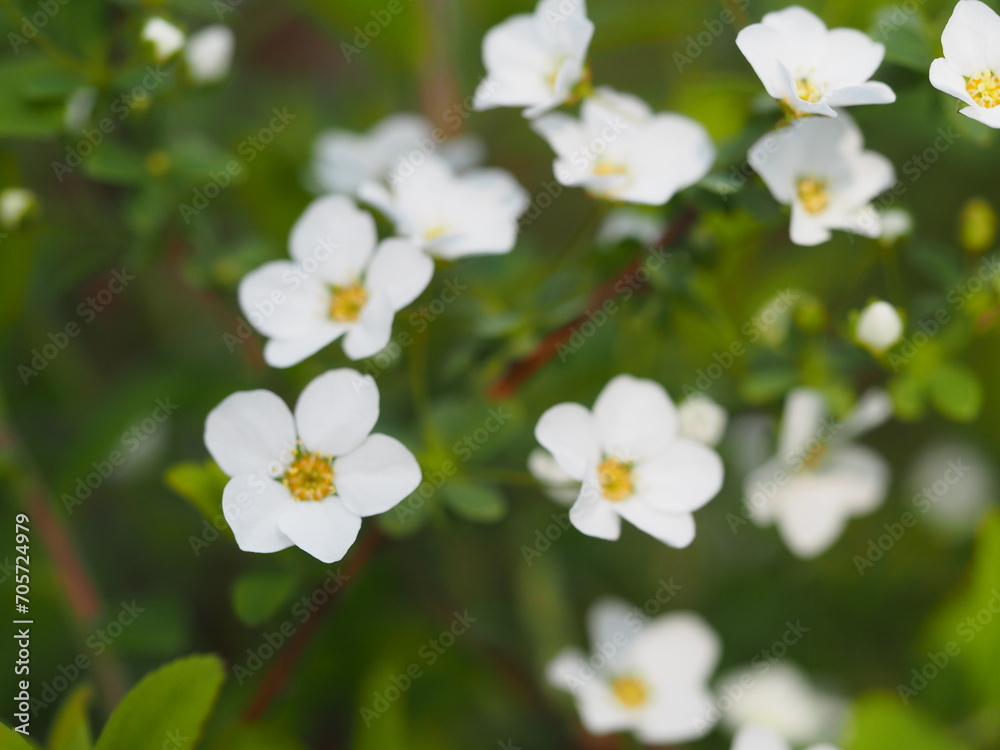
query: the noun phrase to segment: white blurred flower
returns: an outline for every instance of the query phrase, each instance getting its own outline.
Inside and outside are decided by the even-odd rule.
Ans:
[[[932,444],[920,451],[913,461],[907,482],[907,488],[917,510],[924,513],[932,526],[946,533],[971,534],[976,528],[982,516],[995,502],[997,487],[997,474],[989,458],[973,445],[953,440],[944,440]]]
[[[596,602],[587,615],[593,654],[588,658],[577,648],[567,648],[548,665],[547,678],[554,686],[573,693],[582,724],[591,733],[599,735],[632,730],[643,743],[653,744],[686,742],[704,735],[711,726],[712,698],[708,682],[717,665],[722,647],[714,630],[694,613],[672,613],[647,622],[633,608],[615,598]]]
[[[858,317],[855,333],[856,340],[879,356],[899,341],[903,333],[903,322],[896,308],[883,300],[876,300],[865,307]]]
[[[817,391],[801,388],[791,392],[787,399],[779,442],[779,454],[747,476],[745,483],[745,500],[753,520],[760,525],[776,524],[780,534],[792,552],[802,558],[813,558],[828,549],[839,537],[849,518],[869,513],[883,503],[889,484],[889,468],[885,460],[870,448],[850,442],[853,438],[883,423],[891,414],[891,404],[885,392],[871,391],[862,397],[852,413],[838,424],[826,418],[825,398]]]
[[[528,456],[528,468],[530,473],[542,486],[546,494],[554,500],[564,505],[571,505],[576,499],[580,492],[580,482],[575,480],[563,471],[550,453],[544,449],[536,448]]]
[[[766,671],[757,666],[750,666],[731,672],[721,680],[717,692],[720,697],[738,695],[730,701],[731,707],[723,713],[722,722],[733,731],[749,724],[771,730],[796,747],[826,740],[838,735],[846,717],[847,703],[839,697],[816,688],[801,669],[786,662],[770,664]]]
[[[327,564],[342,559],[358,535],[362,517],[380,514],[394,507],[419,485],[422,473],[412,453],[396,439],[380,434],[370,434],[379,416],[379,393],[374,379],[349,368],[328,371],[308,384],[300,396],[293,415],[281,398],[267,390],[237,392],[226,398],[207,417],[204,437],[208,450],[221,469],[231,477],[223,493],[222,511],[242,551],[272,553],[295,545]]]
[[[648,105],[639,98],[607,88],[601,88],[582,104],[580,119],[564,113],[550,113],[532,122],[533,128],[548,141],[555,152],[554,173],[559,182],[568,186],[581,186],[600,198],[640,204],[663,205],[678,191],[695,183],[707,174],[715,159],[715,149],[705,128],[695,121],[682,115],[667,113],[654,114]]]
[[[861,132],[845,113],[837,118],[810,118],[797,120],[786,127],[763,136],[749,150],[748,161],[761,177],[776,200],[791,207],[790,239],[797,245],[816,245],[830,240],[832,229],[841,229],[876,238],[882,231],[880,217],[871,204],[871,200],[894,184],[895,174],[891,162],[882,155],[864,150]]]
[[[530,202],[527,193],[508,172],[495,168],[475,170],[458,175],[441,157],[430,156],[406,178],[391,180],[388,186],[371,180],[360,187],[359,197],[381,211],[395,224],[397,232],[421,247],[431,255],[448,260],[475,254],[497,254],[509,252],[516,242],[519,218]]]
[[[732,750],[792,750],[791,745],[777,733],[769,728],[749,725],[740,729],[734,739]],[[834,745],[812,745],[808,750],[839,750]]]
[[[236,37],[228,26],[221,24],[215,24],[203,28],[191,35],[184,50],[184,56],[193,81],[202,84],[213,83],[226,77],[231,67]]]
[[[23,188],[7,188],[0,191],[0,223],[5,229],[12,230],[18,228],[24,219],[37,205],[37,199],[33,191]]]
[[[936,88],[961,100],[966,105],[959,112],[994,128],[1000,128],[1000,25],[1000,17],[987,5],[977,0],[959,0],[942,34],[943,57],[933,60],[930,69],[930,82]]]
[[[141,39],[152,45],[154,56],[158,61],[165,61],[181,50],[185,43],[185,34],[176,26],[160,17],[151,17],[145,23],[141,31]]]
[[[694,394],[683,401],[678,407],[679,433],[682,437],[690,438],[710,447],[716,446],[722,438],[726,429],[728,418],[727,411],[705,394]]]
[[[761,23],[749,25],[738,33],[736,43],[764,85],[769,95],[782,103],[797,115],[816,114],[837,117],[834,107],[895,102],[895,94],[886,84],[869,80],[883,60],[886,48],[858,30],[847,28],[828,29],[820,18],[802,7],[792,6],[783,10],[765,14]]]
[[[913,220],[911,214],[904,209],[898,208],[892,208],[882,212],[881,217],[882,230],[880,238],[883,242],[891,244],[899,239],[912,233],[913,229]]]
[[[83,129],[86,125],[93,111],[97,98],[97,89],[91,86],[84,86],[78,88],[67,98],[64,119],[66,130],[74,133]]]
[[[632,239],[643,245],[653,245],[663,234],[667,226],[660,217],[634,208],[623,207],[610,210],[602,221],[596,233],[595,242],[601,246],[613,246],[625,240]]]
[[[695,537],[694,511],[709,503],[722,486],[723,466],[717,454],[706,446],[678,435],[679,420],[676,409],[663,387],[654,382],[621,374],[610,381],[600,393],[592,411],[577,403],[562,403],[548,409],[540,418],[535,430],[536,439],[552,454],[562,471],[582,485],[569,516],[575,528],[590,536],[611,540],[619,538],[622,517],[655,538],[673,547],[687,547]]]
[[[524,116],[534,117],[567,101],[577,83],[583,78],[587,52],[594,30],[592,22],[587,18],[585,0],[541,0],[533,14],[517,14],[489,30],[483,40],[483,59],[487,74],[476,90],[474,107],[479,110],[505,106],[525,107]]]
[[[394,314],[418,297],[433,276],[433,261],[408,240],[393,237],[378,244],[374,219],[345,196],[332,195],[314,200],[294,225],[289,242],[292,261],[270,261],[244,277],[239,286],[239,303],[251,325],[269,338],[264,350],[264,358],[272,367],[288,367],[304,360],[343,335],[345,353],[353,360],[375,355],[389,343]]]

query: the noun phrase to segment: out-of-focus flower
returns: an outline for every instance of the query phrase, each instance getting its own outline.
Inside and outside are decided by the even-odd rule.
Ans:
[[[431,156],[407,178],[391,180],[388,186],[374,181],[366,182],[359,191],[359,197],[374,206],[392,220],[399,234],[409,239],[433,256],[450,259],[476,254],[499,254],[509,252],[516,242],[519,218],[530,202],[527,193],[508,172],[500,169],[480,169],[456,175],[451,167],[439,157]]]
[[[82,130],[86,125],[93,111],[97,98],[97,89],[91,86],[78,87],[67,99],[66,102],[64,119],[66,130],[72,133]]]
[[[980,254],[990,249],[996,239],[998,219],[995,211],[990,203],[982,198],[976,197],[968,200],[963,207],[959,216],[959,239],[962,246],[967,252]]]
[[[184,50],[184,57],[193,81],[202,84],[214,83],[226,77],[231,67],[236,38],[228,26],[221,24],[215,24],[203,28],[191,35]]]
[[[846,716],[847,704],[842,698],[816,688],[801,669],[786,662],[767,665],[767,669],[751,666],[733,671],[722,679],[717,691],[721,700],[722,696],[739,694],[739,699],[725,702],[731,707],[723,713],[722,723],[734,731],[746,725],[755,725],[777,733],[786,741],[797,747],[829,739],[839,734]]]
[[[660,217],[635,208],[623,207],[610,210],[602,221],[595,235],[595,243],[601,246],[612,246],[629,239],[634,240],[644,245],[653,245],[663,234],[667,226]]]
[[[555,501],[565,505],[570,505],[575,501],[580,492],[580,482],[575,480],[563,471],[550,453],[544,449],[536,448],[528,456],[528,468],[530,473],[543,487],[546,494]]]
[[[289,244],[292,261],[271,261],[245,276],[238,289],[241,308],[252,325],[270,339],[264,347],[264,358],[272,367],[288,367],[303,360],[343,335],[345,353],[354,360],[374,355],[389,343],[394,314],[418,297],[433,276],[433,261],[407,239],[389,238],[378,245],[374,219],[345,196],[328,196],[314,200],[292,228]]]
[[[895,183],[895,174],[891,162],[882,155],[864,150],[861,132],[846,114],[836,118],[809,118],[795,121],[786,127],[764,136],[751,147],[747,159],[761,177],[776,200],[792,207],[790,235],[793,242],[800,245],[816,245],[829,240],[833,229],[841,229],[871,237],[879,236],[882,230],[880,217],[871,204],[872,199]]]
[[[936,88],[961,100],[966,105],[959,112],[994,128],[1000,128],[1000,25],[1000,17],[988,6],[978,0],[959,0],[942,34],[943,57],[932,61],[929,74],[931,84]]]
[[[275,552],[295,545],[327,564],[341,560],[357,537],[363,518],[390,510],[418,486],[422,473],[412,453],[396,439],[380,434],[370,434],[379,416],[379,393],[374,379],[347,368],[325,372],[305,387],[296,405],[294,415],[278,395],[266,390],[237,392],[226,398],[207,416],[204,443],[221,469],[231,477],[223,492],[223,512],[240,548],[249,552]]]
[[[751,726],[742,727],[734,738],[732,750],[792,750],[791,744],[777,733],[767,727]],[[806,750],[839,750],[835,746],[827,744],[812,746]]]
[[[25,218],[37,207],[37,199],[33,191],[25,188],[7,188],[0,191],[0,224],[7,230],[17,229]]]
[[[533,14],[519,14],[511,17],[488,31],[483,42],[483,58],[487,75],[477,88],[474,106],[479,110],[505,106],[525,107],[524,116],[534,117],[567,101],[576,85],[583,78],[588,47],[594,31],[593,23],[587,18],[585,0],[541,0]]]
[[[895,94],[886,84],[869,80],[883,60],[885,48],[858,30],[847,28],[828,29],[820,18],[802,7],[792,6],[783,10],[765,14],[761,23],[749,25],[738,33],[736,43],[764,85],[769,95],[800,116],[814,114],[836,117],[834,107],[895,102]]]
[[[907,484],[915,508],[921,514],[925,514],[931,525],[946,533],[970,534],[974,531],[984,512],[996,502],[997,475],[987,456],[972,445],[957,441],[946,440],[933,443],[919,453],[913,461]]]
[[[694,394],[683,401],[678,407],[679,433],[682,437],[690,438],[710,447],[716,446],[724,435],[728,419],[727,411],[711,398],[703,394]]]
[[[853,438],[886,421],[891,413],[891,403],[884,392],[872,391],[863,396],[853,412],[838,424],[826,418],[826,401],[819,392],[803,388],[791,392],[787,399],[777,455],[749,475],[745,482],[745,500],[753,520],[760,525],[776,524],[783,539],[793,553],[802,558],[813,558],[828,549],[841,534],[849,518],[870,513],[883,502],[889,483],[889,466],[873,449],[850,442]]]
[[[702,736],[711,728],[712,698],[708,682],[718,663],[721,647],[715,631],[694,613],[673,613],[648,621],[625,603],[612,598],[596,602],[587,615],[593,654],[589,659],[578,649],[570,648],[560,653],[548,666],[547,675],[552,685],[573,693],[582,724],[592,734],[606,734],[619,731],[633,731],[643,743],[658,744],[686,742]]]
[[[536,439],[553,455],[560,468],[573,479],[581,482],[581,489],[569,515],[574,526],[587,535],[612,540],[619,538],[621,517],[669,546],[686,547],[695,537],[694,511],[708,503],[722,487],[723,465],[715,451],[695,441],[680,437],[677,411],[663,387],[653,381],[621,375],[611,380],[598,397],[592,411],[578,403],[561,403],[544,412],[535,429]]]
[[[869,304],[860,314],[858,318],[855,332],[856,340],[875,354],[880,355],[899,341],[903,333],[903,322],[896,308],[883,300],[876,300]]]
[[[565,113],[550,113],[533,121],[533,128],[547,140],[557,155],[554,165],[555,177],[563,185],[583,187],[596,196],[611,200],[654,205],[663,205],[678,191],[695,183],[707,174],[715,158],[715,149],[705,128],[695,121],[682,115],[667,113],[654,114],[648,105],[639,98],[607,88],[599,88],[595,95],[583,102],[580,120]]]
[[[184,32],[173,24],[160,17],[151,17],[145,23],[141,31],[141,39],[152,46],[154,57],[160,61],[165,61],[181,50],[185,43],[186,38]]]
[[[880,238],[883,242],[891,244],[913,232],[913,220],[911,214],[904,209],[898,208],[892,208],[882,212],[881,217],[882,230]]]

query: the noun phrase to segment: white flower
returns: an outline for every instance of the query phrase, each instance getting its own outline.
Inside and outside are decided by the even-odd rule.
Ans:
[[[679,434],[683,437],[689,438],[711,447],[716,446],[724,435],[728,419],[727,411],[711,398],[703,394],[693,394],[678,406]]]
[[[732,730],[750,724],[767,728],[797,747],[838,735],[845,720],[847,708],[845,701],[839,697],[816,688],[801,669],[786,662],[770,664],[765,671],[759,666],[748,666],[726,675],[720,682],[717,703],[721,705],[724,696],[730,696],[729,707],[723,714],[722,722]]]
[[[221,24],[215,24],[203,28],[191,35],[184,51],[184,57],[193,80],[198,83],[212,83],[222,79],[228,74],[232,61],[235,42],[234,34],[228,26]]]
[[[567,101],[575,85],[583,78],[587,52],[594,30],[592,22],[587,18],[585,0],[541,0],[533,14],[517,14],[489,30],[483,40],[483,60],[488,74],[477,88],[474,106],[479,110],[504,106],[525,107],[524,116],[534,117]]]
[[[359,189],[359,196],[385,214],[395,224],[397,232],[422,247],[431,255],[449,260],[473,254],[497,254],[509,252],[516,242],[519,217],[529,205],[528,195],[509,173],[500,169],[478,169],[457,176],[453,170],[441,157],[431,155],[407,177],[392,180],[388,186],[372,181],[366,183]]]
[[[966,105],[959,112],[994,128],[1000,128],[1000,54],[1000,17],[987,5],[977,0],[959,0],[942,34],[943,58],[934,59],[930,68],[930,82],[934,87],[959,99]]]
[[[155,58],[160,61],[166,61],[181,49],[185,43],[185,34],[176,26],[160,17],[151,17],[145,23],[141,31],[141,39],[151,44]]]
[[[749,475],[745,483],[746,501],[753,520],[760,525],[776,524],[783,539],[793,553],[802,558],[816,557],[830,547],[841,534],[849,518],[870,513],[883,502],[888,487],[889,469],[884,459],[868,447],[851,443],[852,438],[886,421],[891,413],[891,403],[884,392],[872,391],[863,396],[853,412],[838,424],[826,418],[826,400],[817,391],[801,388],[790,393],[786,402],[778,455]]]
[[[705,128],[695,121],[682,115],[667,113],[654,114],[647,104],[637,97],[601,87],[582,104],[580,120],[563,112],[548,114],[532,122],[533,128],[546,139],[556,153],[554,172],[558,182],[568,186],[581,186],[600,198],[641,204],[663,205],[678,191],[695,183],[707,174],[715,159],[715,149]]]
[[[75,132],[85,128],[93,111],[97,98],[97,89],[91,86],[83,86],[74,90],[72,94],[66,99],[64,122],[67,131]]]
[[[577,498],[580,492],[580,482],[575,480],[563,471],[550,453],[544,449],[536,448],[529,454],[528,467],[530,474],[542,485],[545,492],[552,499],[564,505],[571,505]]]
[[[593,654],[588,660],[578,649],[570,648],[560,653],[548,666],[547,678],[555,687],[573,692],[583,726],[593,735],[632,730],[642,742],[653,744],[685,742],[703,736],[712,725],[712,696],[707,683],[718,664],[721,648],[717,634],[697,614],[673,613],[650,620],[640,611],[618,600],[608,599],[597,602],[587,615]]]
[[[733,750],[791,750],[790,744],[773,730],[763,727],[749,725],[741,729],[734,738]],[[834,745],[823,744],[810,747],[806,750],[839,750]]]
[[[272,261],[243,277],[239,287],[239,302],[248,321],[269,339],[264,349],[264,358],[273,368],[295,365],[343,335],[345,353],[353,360],[375,355],[389,343],[394,314],[418,297],[433,276],[433,261],[407,240],[397,238],[387,239],[378,244],[374,219],[345,196],[327,196],[313,201],[293,227],[289,242],[292,261]]]
[[[909,212],[904,209],[898,208],[893,208],[882,212],[881,217],[882,231],[880,236],[880,240],[890,244],[903,237],[910,234],[913,229],[913,219]]]
[[[876,300],[865,307],[858,318],[855,333],[857,340],[876,354],[880,354],[890,348],[899,341],[903,333],[903,322],[896,308],[883,300]]]
[[[913,461],[906,484],[909,490],[907,496],[912,498],[918,512],[926,515],[930,525],[945,533],[962,534],[973,533],[986,510],[996,504],[997,476],[991,460],[979,449],[970,444],[949,439],[933,443],[920,451]]]
[[[206,417],[205,444],[219,467],[231,478],[223,492],[222,510],[240,548],[249,552],[271,553],[295,545],[327,564],[342,559],[358,535],[362,517],[380,514],[394,507],[418,486],[422,473],[412,453],[395,439],[381,434],[370,434],[379,416],[379,393],[373,378],[350,369],[337,369],[322,374],[305,387],[292,413],[278,396],[266,390],[237,392],[226,398]]]
[[[765,14],[761,23],[748,26],[738,33],[736,43],[764,85],[767,93],[799,115],[817,114],[834,117],[838,114],[833,108],[853,105],[890,103],[895,101],[895,93],[884,83],[869,81],[883,60],[885,48],[858,30],[846,28],[827,29],[822,20],[809,11],[799,6],[792,6],[783,10]]]
[[[37,199],[33,191],[25,188],[7,188],[0,191],[0,223],[5,229],[12,230],[16,229],[24,219],[37,205]]]
[[[663,234],[666,229],[666,225],[660,217],[635,208],[623,207],[610,210],[602,221],[596,233],[595,242],[602,246],[612,246],[628,239],[634,240],[644,245],[653,245]]]
[[[560,468],[572,479],[582,482],[580,493],[570,512],[570,521],[584,534],[613,541],[619,537],[621,517],[669,546],[686,547],[695,538],[695,522],[692,513],[710,501],[722,487],[723,467],[717,453],[701,444],[678,435],[678,414],[664,388],[654,382],[621,374],[608,383],[597,399],[592,411],[577,403],[563,403],[546,410],[535,428],[536,439],[553,455]]]
[[[790,235],[793,242],[800,245],[815,245],[830,240],[832,229],[843,229],[874,238],[881,233],[880,217],[871,204],[873,198],[890,187],[896,179],[892,165],[883,155],[864,150],[861,132],[845,114],[835,119],[811,118],[797,120],[786,127],[764,136],[751,147],[747,159],[761,177],[776,200],[792,207]]]

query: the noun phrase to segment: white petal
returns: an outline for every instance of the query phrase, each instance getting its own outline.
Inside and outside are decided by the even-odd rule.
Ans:
[[[990,7],[977,0],[959,0],[942,34],[942,44],[945,57],[953,67],[963,75],[968,77],[985,71],[996,70],[1000,63],[997,57],[1000,52],[996,51],[997,41],[1000,36],[1000,19]]]
[[[583,727],[590,733],[596,735],[603,735],[632,728],[636,722],[635,712],[627,708],[618,701],[607,684],[598,678],[584,683],[576,693],[577,707]]]
[[[630,652],[630,661],[640,674],[647,675],[656,686],[666,689],[706,685],[717,666],[721,655],[721,642],[714,629],[698,615],[690,612],[678,612],[658,617],[647,625],[636,639]]]
[[[329,371],[319,376],[309,383],[301,394],[295,408],[295,420],[300,438],[307,450],[333,456],[343,456],[359,446],[370,433],[378,419],[379,411],[379,392],[374,380],[370,375],[363,375],[352,369],[344,368]]]
[[[365,277],[365,287],[372,293],[385,293],[394,311],[402,309],[416,299],[427,287],[433,275],[435,263],[413,243],[402,238],[392,238],[383,241],[375,251]]]
[[[744,28],[737,34],[736,41],[737,46],[749,63],[771,97],[777,99],[783,99],[790,96],[785,77],[780,69],[777,54],[781,41],[777,31],[762,24],[754,24]]]
[[[816,440],[827,412],[826,401],[822,394],[812,389],[799,388],[792,391],[787,397],[781,426],[779,455],[792,464],[799,461],[812,443]]]
[[[546,680],[553,686],[569,692],[575,692],[586,680],[586,675],[590,674],[591,669],[587,663],[584,655],[579,649],[570,647],[559,652],[546,667]]]
[[[369,299],[362,310],[357,321],[349,329],[345,337],[343,345],[345,354],[351,359],[356,360],[375,355],[387,346],[390,342],[394,312],[387,293],[378,293]]]
[[[746,726],[739,730],[734,739],[732,750],[790,750],[788,743],[778,734],[768,727],[752,726]]]
[[[587,611],[587,630],[590,636],[591,650],[593,654],[603,653],[607,658],[607,665],[604,670],[616,671],[622,663],[623,655],[628,653],[628,647],[634,640],[645,624],[635,613],[636,608],[620,599],[612,597],[605,597],[595,602]]]
[[[890,473],[888,465],[882,457],[866,446],[858,445],[849,445],[836,448],[816,473],[817,478],[822,478],[828,485],[827,491],[836,495],[846,511],[853,515],[859,515],[871,512],[882,504],[888,488]]]
[[[417,488],[422,478],[421,470],[413,454],[398,440],[382,434],[372,434],[353,451],[336,459],[334,463],[335,482],[337,493],[348,510],[362,517],[380,514],[395,506]]]
[[[879,388],[872,388],[864,393],[852,410],[841,423],[837,438],[842,441],[848,440],[868,432],[883,424],[891,418],[893,411],[891,399],[885,391]]]
[[[637,729],[637,735],[643,743],[659,745],[680,743],[694,740],[706,735],[714,723],[715,715],[712,693],[706,685],[685,685],[681,688],[656,692],[650,699],[650,705],[642,712]]]
[[[817,556],[832,546],[843,532],[850,513],[838,491],[822,478],[807,474],[794,477],[782,493],[782,509],[777,519],[777,524],[782,537],[791,551],[800,558],[809,559]]]
[[[936,88],[951,95],[969,105],[974,107],[978,106],[972,99],[967,90],[965,78],[952,65],[946,58],[937,58],[932,62],[929,72],[930,83]]]
[[[965,107],[959,111],[963,114],[992,128],[1000,128],[1000,107],[987,108],[978,105]]]
[[[231,65],[235,43],[235,38],[231,29],[223,24],[215,24],[203,28],[191,35],[184,50],[184,56],[193,79],[199,83],[210,83],[224,78],[228,73]]]
[[[569,514],[571,523],[580,531],[589,536],[613,541],[618,539],[620,535],[620,518],[609,502],[603,500],[592,486],[585,484],[577,500],[571,508]]]
[[[620,516],[644,532],[669,546],[676,548],[684,548],[690,545],[696,534],[695,522],[691,513],[674,513],[657,510],[639,498],[634,498],[623,502],[616,503],[615,509]]]
[[[294,339],[270,339],[265,345],[263,352],[264,360],[269,366],[277,368],[286,368],[299,363],[328,345],[347,331],[350,327],[331,323],[319,327],[312,331]]]
[[[790,229],[790,238],[793,243],[802,246],[814,246],[830,240],[832,235],[829,229],[818,219],[807,212],[797,203],[793,205]]]
[[[552,454],[558,464],[572,479],[581,480],[585,473],[587,466],[596,465],[600,457],[593,415],[582,405],[575,403],[563,403],[552,407],[542,414],[535,428],[535,434],[537,441]]]
[[[264,475],[257,474],[236,476],[227,483],[223,493],[222,506],[224,516],[234,535],[239,548],[248,552],[266,553],[275,552],[291,546],[292,542],[279,528],[279,517],[296,503],[283,484],[275,479]]]
[[[358,279],[366,268],[377,239],[374,219],[370,214],[358,208],[350,198],[338,194],[319,198],[312,202],[292,227],[289,243],[291,255],[306,272],[316,274],[319,279],[334,285],[347,285]]]
[[[880,82],[868,82],[862,84],[844,87],[831,91],[823,100],[832,107],[839,107],[859,105],[893,103],[896,99],[896,95],[888,85]]]
[[[247,319],[255,329],[271,338],[297,338],[312,333],[329,321],[328,313],[329,293],[318,279],[301,276],[294,264],[286,261],[274,261],[263,265],[248,274],[241,280],[238,293],[240,306]]]
[[[722,485],[724,472],[722,462],[717,453],[708,447],[694,441],[681,438],[672,442],[666,450],[638,463],[634,469],[636,495],[652,509],[674,513],[689,513],[702,507],[717,495]]]
[[[296,440],[295,426],[291,413],[283,400],[274,393],[264,390],[236,392],[226,398],[207,415],[204,438],[207,449],[221,469],[229,476],[256,474],[264,476],[275,476],[283,473],[284,468],[293,458]]]
[[[320,501],[298,501],[279,518],[279,528],[297,546],[309,554],[327,564],[339,561],[343,558],[356,539],[361,526],[361,518],[346,509],[337,497],[330,497]]]
[[[876,72],[885,55],[885,46],[876,42],[862,32],[852,28],[838,28],[830,30],[826,35],[824,59],[817,66],[815,78],[835,90],[863,84]]]
[[[593,410],[598,439],[605,454],[625,459],[636,459],[665,451],[677,435],[678,423],[676,409],[663,387],[652,380],[640,379],[627,375],[619,375],[608,383],[598,397]]]

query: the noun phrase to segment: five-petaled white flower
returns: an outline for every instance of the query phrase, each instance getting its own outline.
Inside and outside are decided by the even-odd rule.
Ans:
[[[792,750],[790,743],[774,731],[764,727],[749,725],[740,730],[735,737],[732,750]],[[806,750],[839,750],[835,746],[827,744],[812,746]]]
[[[695,614],[683,612],[664,615],[651,620],[642,611],[616,599],[605,599],[594,604],[587,615],[593,654],[588,658],[576,648],[569,648],[557,655],[547,668],[547,679],[555,686],[573,693],[582,723],[589,732],[600,735],[631,729],[642,742],[652,744],[685,742],[703,736],[713,725],[712,694],[707,684],[717,665],[721,650],[719,639],[714,630]]]
[[[439,156],[430,156],[408,176],[391,180],[388,185],[374,181],[367,182],[359,189],[359,197],[381,211],[394,223],[399,234],[411,240],[433,256],[445,259],[453,259],[474,254],[499,254],[509,252],[515,244],[518,228],[518,219],[530,203],[527,193],[507,171],[495,168],[472,170],[459,175]]]
[[[886,84],[869,80],[883,60],[886,48],[858,30],[847,28],[828,29],[820,18],[802,7],[792,6],[783,10],[765,14],[761,23],[748,26],[738,33],[736,43],[764,85],[767,92],[798,116],[814,114],[836,117],[834,107],[895,102],[895,94]]]
[[[887,420],[891,413],[891,402],[883,391],[872,391],[864,395],[850,414],[839,423],[827,419],[825,398],[818,391],[802,388],[791,392],[787,398],[779,444],[779,454],[748,475],[745,484],[746,502],[753,521],[761,525],[776,524],[783,539],[793,553],[802,558],[813,558],[828,549],[841,534],[849,518],[870,513],[883,502],[888,487],[889,469],[884,459],[869,447],[851,443],[851,439]]]
[[[249,273],[239,284],[239,302],[249,322],[269,339],[263,351],[266,362],[275,368],[295,365],[343,335],[345,353],[353,360],[374,355],[389,343],[394,314],[418,297],[433,276],[433,261],[409,241],[398,238],[387,239],[378,244],[374,219],[345,196],[333,195],[314,200],[295,224],[290,235],[290,253],[294,261],[272,261]]]
[[[619,537],[621,517],[662,542],[674,547],[687,547],[695,537],[694,511],[705,505],[718,493],[723,481],[723,463],[714,451],[698,442],[678,436],[678,412],[664,389],[655,382],[620,374],[605,386],[591,411],[577,403],[562,403],[548,409],[541,417],[535,429],[536,439],[553,455],[560,468],[571,478],[581,482],[580,493],[570,511],[570,521],[584,534],[613,541]]]
[[[959,112],[994,128],[1000,128],[1000,25],[1000,16],[988,6],[978,0],[959,0],[942,34],[943,57],[933,60],[929,74],[931,83],[934,87],[959,99],[966,105]]]
[[[887,302],[880,300],[875,300],[865,307],[858,317],[855,332],[856,340],[876,355],[880,355],[897,343],[903,335],[903,322],[897,309]]]
[[[638,97],[601,87],[581,105],[581,119],[562,113],[550,113],[532,122],[533,128],[547,140],[557,155],[554,165],[555,176],[563,185],[583,187],[596,196],[611,200],[642,204],[663,205],[678,191],[695,183],[707,174],[715,158],[715,149],[705,128],[695,121],[682,115],[667,113],[654,114],[648,105]]]
[[[234,34],[228,26],[221,24],[215,24],[203,28],[191,35],[184,50],[184,57],[193,81],[202,84],[213,83],[225,77],[230,70],[235,44]]]
[[[594,30],[593,23],[587,18],[585,0],[541,0],[533,14],[517,14],[489,30],[483,40],[483,58],[487,74],[477,89],[473,105],[479,110],[503,106],[525,107],[524,116],[533,118],[567,101],[577,83],[584,77],[587,52]]]
[[[294,416],[281,398],[267,390],[236,392],[224,400],[206,417],[205,444],[220,468],[231,477],[223,493],[223,512],[240,548],[250,552],[271,553],[295,545],[327,564],[341,559],[356,539],[362,518],[382,513],[394,507],[418,486],[422,475],[414,455],[396,439],[382,434],[370,434],[379,416],[379,393],[374,379],[347,368],[325,372],[306,386],[296,404]]]
[[[891,162],[880,154],[864,150],[861,132],[846,114],[835,119],[823,118],[798,119],[785,127],[765,135],[752,146],[748,154],[749,163],[759,174],[777,201],[791,205],[790,238],[797,245],[816,245],[829,240],[833,229],[841,229],[871,237],[881,235],[881,217],[870,202],[895,183],[895,174]]]

